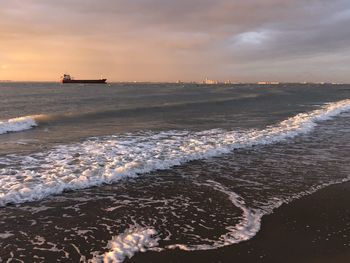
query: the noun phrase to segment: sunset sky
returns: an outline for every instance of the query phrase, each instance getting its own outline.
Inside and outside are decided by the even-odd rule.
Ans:
[[[107,77],[109,81],[198,81],[207,77],[213,79],[239,81],[317,81],[350,82],[350,0],[171,0],[0,0],[0,79],[40,81],[56,81],[65,71],[76,77]]]

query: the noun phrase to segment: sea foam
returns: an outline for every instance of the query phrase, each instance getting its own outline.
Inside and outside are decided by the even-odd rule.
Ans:
[[[212,188],[226,195],[234,206],[241,209],[242,213],[240,221],[236,225],[227,227],[227,233],[220,236],[218,240],[214,240],[209,244],[198,244],[194,245],[190,244],[174,244],[166,246],[167,249],[178,249],[186,251],[211,250],[239,243],[250,239],[256,235],[260,231],[262,217],[273,212],[277,208],[284,204],[289,203],[304,196],[309,195],[319,190],[331,185],[347,182],[350,180],[350,175],[346,178],[335,180],[315,186],[308,190],[296,194],[284,199],[275,199],[273,202],[258,209],[257,208],[253,209],[248,207],[240,196],[231,190],[227,189],[224,185],[214,181],[208,180],[206,184],[201,184]]]
[[[89,262],[97,263],[101,262],[116,263],[123,262],[126,257],[131,258],[135,253],[140,252],[144,252],[148,249],[154,247],[158,245],[158,240],[155,236],[157,233],[155,229],[151,228],[138,228],[136,227],[128,229],[122,234],[113,237],[108,243],[107,248],[110,252],[107,252],[102,255],[97,255],[91,260]]]
[[[36,122],[34,117],[32,116],[25,116],[23,117],[13,118],[8,120],[0,121],[0,135],[3,134],[5,134],[11,132],[15,132],[27,130],[37,126],[37,122]]]
[[[302,113],[283,121],[276,125],[267,127],[261,130],[229,131],[217,129],[198,132],[182,131],[150,132],[144,132],[114,136],[91,138],[81,143],[58,146],[48,151],[25,156],[11,155],[0,157],[0,163],[4,164],[0,171],[0,206],[12,203],[20,203],[42,199],[53,194],[59,194],[66,190],[82,189],[107,183],[112,183],[127,177],[133,177],[160,169],[167,169],[190,161],[208,158],[228,153],[237,148],[245,148],[257,145],[271,144],[292,138],[298,135],[311,132],[319,121],[326,120],[350,109],[350,99],[327,104],[316,110],[306,113]]]
[[[247,207],[243,199],[239,195],[232,191],[228,189],[220,183],[214,181],[208,180],[206,184],[201,184],[201,186],[207,186],[225,194],[229,199],[234,206],[238,208],[242,211],[241,220],[234,226],[226,227],[227,233],[222,235],[219,239],[215,241],[211,244],[190,245],[186,244],[175,244],[167,246],[166,248],[171,249],[179,249],[187,251],[202,250],[210,250],[229,245],[236,244],[249,239],[256,235],[256,234],[260,229],[261,219],[264,214],[263,210],[257,209],[251,209]]]

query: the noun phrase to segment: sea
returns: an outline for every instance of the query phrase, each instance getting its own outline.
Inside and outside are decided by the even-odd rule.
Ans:
[[[350,85],[301,84],[259,85],[252,84],[228,85],[172,84],[166,83],[120,83],[101,85],[45,83],[24,83],[7,82],[0,85],[0,262],[123,262],[136,254],[149,251],[184,250],[188,251],[211,250],[233,245],[253,238],[264,225],[260,223],[264,216],[273,213],[276,208],[330,185],[350,181]]]

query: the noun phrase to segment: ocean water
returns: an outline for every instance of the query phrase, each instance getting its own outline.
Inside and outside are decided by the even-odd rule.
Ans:
[[[0,83],[0,262],[10,259],[22,261],[105,262],[121,262],[139,252],[175,249],[190,250],[207,250],[235,244],[253,238],[262,226],[261,218],[280,206],[332,184],[344,182],[350,179],[350,85],[227,85],[153,84],[65,85],[54,83]]]

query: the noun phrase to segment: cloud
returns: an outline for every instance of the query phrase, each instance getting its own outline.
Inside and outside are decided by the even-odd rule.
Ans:
[[[267,66],[282,63],[302,69],[299,58],[309,59],[330,55],[339,59],[349,54],[350,32],[347,27],[350,21],[350,2],[346,0],[293,0],[244,0],[132,0],[65,0],[57,1],[35,0],[22,0],[0,1],[2,5],[0,12],[0,51],[6,54],[6,61],[0,62],[11,66],[13,72],[24,65],[31,65],[33,77],[38,76],[35,72],[42,68],[39,63],[55,63],[46,74],[52,78],[56,71],[64,68],[90,74],[98,69],[115,76],[115,80],[137,79],[146,78],[154,80],[199,79],[205,76],[212,76],[218,78],[238,78],[248,75],[260,75],[257,66],[264,61],[267,68],[261,74],[277,75],[278,67]],[[249,72],[243,74],[243,69]],[[235,72],[240,72],[238,77]]]

